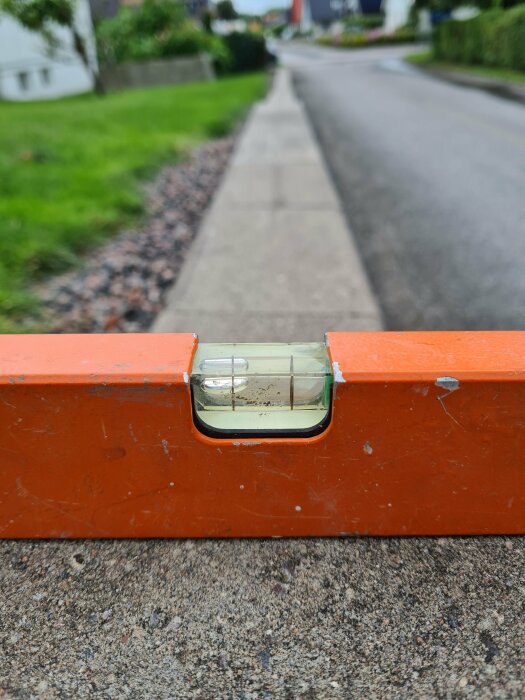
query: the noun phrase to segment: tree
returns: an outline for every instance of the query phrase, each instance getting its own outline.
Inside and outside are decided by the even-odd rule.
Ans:
[[[207,8],[202,11],[201,16],[201,23],[203,28],[206,33],[212,34],[213,32],[212,23],[213,25],[213,14],[210,9]]]
[[[55,24],[70,30],[73,49],[92,78],[96,92],[102,95],[103,87],[98,72],[90,60],[85,38],[78,30],[75,23],[75,0],[0,0],[0,9],[13,17],[24,27],[40,34],[46,42],[51,53],[55,52],[61,45],[53,30]]]
[[[216,11],[218,19],[225,20],[233,20],[237,18],[237,13],[231,0],[218,0],[216,7]]]

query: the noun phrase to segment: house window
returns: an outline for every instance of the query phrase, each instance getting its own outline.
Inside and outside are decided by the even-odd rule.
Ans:
[[[43,85],[49,85],[51,81],[51,73],[49,68],[45,67],[40,70],[41,81]]]
[[[25,71],[22,71],[18,73],[18,80],[19,86],[22,91],[27,91],[29,87],[29,73]]]

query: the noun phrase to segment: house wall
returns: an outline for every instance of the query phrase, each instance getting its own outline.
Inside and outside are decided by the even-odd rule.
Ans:
[[[310,6],[309,0],[304,0],[302,8],[302,13],[300,27],[301,31],[309,31],[313,25]]]
[[[45,42],[38,34],[25,29],[16,21],[3,13],[0,17],[0,98],[5,100],[24,101],[48,99],[90,91],[93,86],[91,77],[71,48],[71,39],[69,30],[56,26],[55,34],[63,46],[53,58],[47,55]],[[96,56],[92,26],[88,0],[80,0],[77,4],[76,25],[81,33],[86,37],[91,63],[96,66]]]
[[[290,11],[290,20],[291,24],[295,25],[299,25],[301,21],[302,15],[302,0],[292,0],[292,3]]]
[[[386,0],[383,6],[385,14],[384,27],[385,31],[391,32],[405,25],[409,18],[410,9],[413,3],[413,0]]]

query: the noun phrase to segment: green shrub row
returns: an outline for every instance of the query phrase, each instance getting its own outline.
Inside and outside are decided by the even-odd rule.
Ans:
[[[486,11],[469,20],[463,21],[452,20],[444,22],[436,27],[433,36],[433,50],[436,59],[449,62],[496,67],[525,71],[525,5],[519,5],[511,9]]]
[[[325,36],[318,39],[317,43],[327,46],[331,46],[343,48],[358,48],[371,47],[381,45],[389,45],[415,42],[417,38],[416,34],[413,30],[406,28],[402,28],[393,33],[370,34],[364,33],[343,33],[334,37]]]
[[[384,17],[380,14],[376,14],[364,15],[356,14],[350,16],[344,20],[345,27],[349,29],[355,28],[363,30],[368,30],[382,28],[384,21]]]
[[[270,30],[270,34],[273,36],[278,38],[281,37],[284,31],[288,26],[288,22],[278,23],[280,24],[273,26]]]

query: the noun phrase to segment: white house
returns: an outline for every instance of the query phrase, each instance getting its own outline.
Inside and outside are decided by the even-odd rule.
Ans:
[[[394,31],[407,23],[414,0],[384,0],[384,10],[385,18],[384,27],[385,31]],[[429,36],[432,30],[431,18],[429,10],[420,10],[418,13],[418,31],[421,36]],[[455,8],[451,13],[452,18],[458,20],[466,20],[476,16],[480,12],[479,8],[468,5]]]
[[[73,50],[71,34],[66,28],[57,27],[53,30],[60,43],[60,47],[54,55],[50,55],[45,42],[39,34],[27,30],[7,14],[0,14],[0,99],[18,101],[25,101],[56,98],[90,91],[93,87],[92,77]],[[75,21],[77,29],[85,39],[92,67],[96,65],[96,52],[92,22],[88,0],[77,0]]]
[[[384,0],[383,8],[384,10],[384,29],[388,32],[392,32],[406,24],[409,18],[410,10],[414,0]]]

